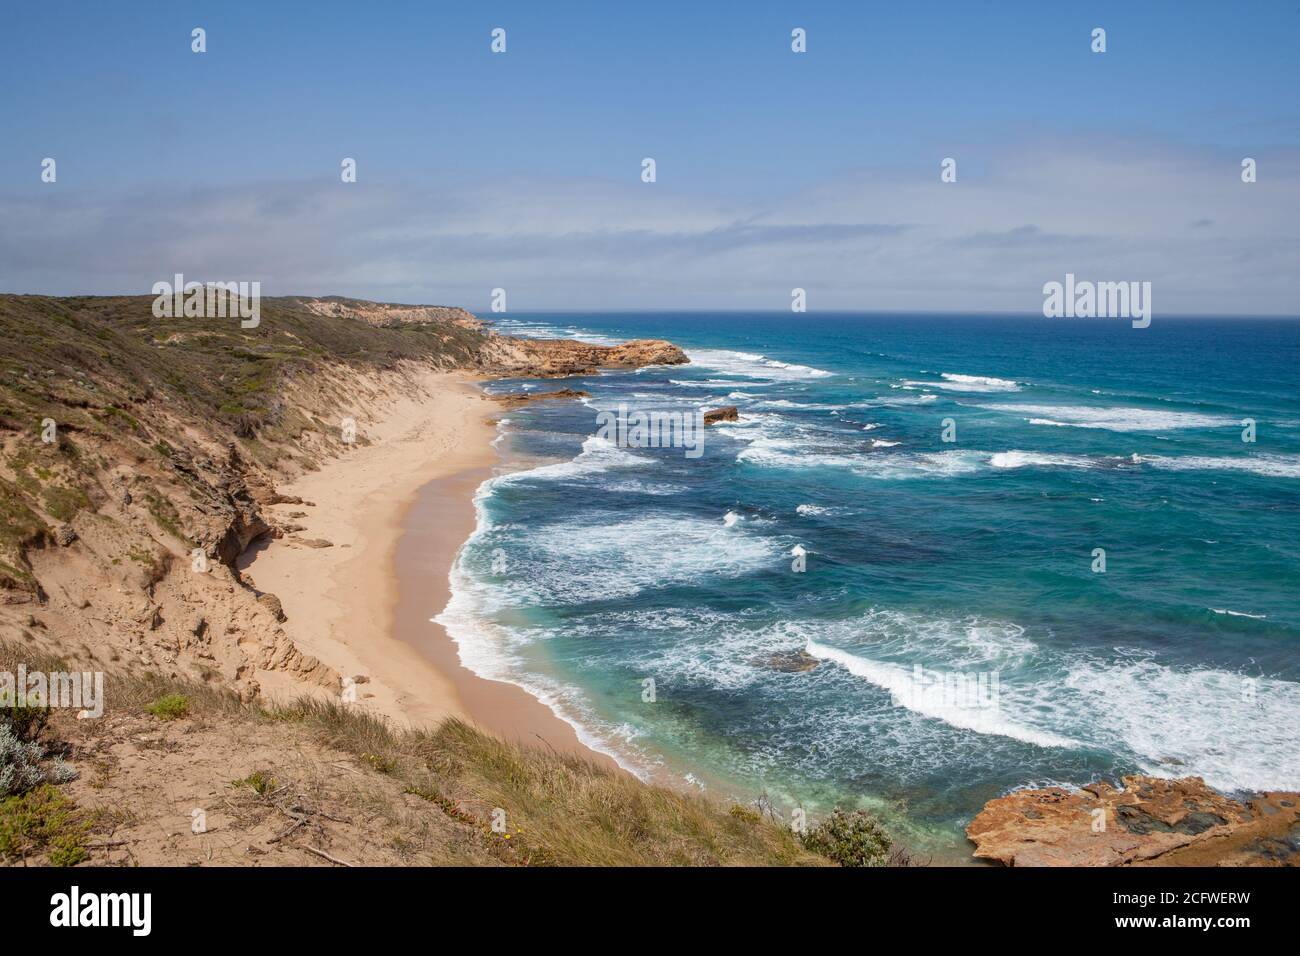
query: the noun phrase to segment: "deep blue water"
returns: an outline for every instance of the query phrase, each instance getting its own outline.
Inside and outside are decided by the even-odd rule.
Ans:
[[[1300,787],[1300,321],[1160,319],[1142,331],[1125,322],[951,315],[625,314],[501,316],[501,331],[606,340],[664,337],[686,348],[692,364],[597,375],[566,383],[592,393],[587,403],[540,403],[509,413],[500,446],[511,470],[479,490],[480,525],[454,572],[456,596],[446,618],[470,667],[525,684],[628,765],[743,798],[764,791],[781,806],[821,811],[836,803],[876,807],[919,846],[962,852],[961,828],[986,800],[1023,784],[1072,783],[1137,771],[1167,776],[1197,774],[1225,790]],[[676,448],[628,448],[594,437],[599,411],[739,406],[741,421],[708,428],[700,458]],[[801,652],[821,663],[805,672],[780,671],[771,658]],[[513,380],[493,389],[552,388],[554,383]],[[1243,442],[1243,419],[1256,421],[1256,441]],[[804,571],[792,570],[796,545],[807,551]]]

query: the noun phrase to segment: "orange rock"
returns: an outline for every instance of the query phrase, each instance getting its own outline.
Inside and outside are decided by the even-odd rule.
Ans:
[[[736,406],[727,406],[716,409],[704,411],[704,423],[706,426],[725,421],[739,421],[738,411]]]
[[[1209,788],[1201,778],[1165,779],[1133,775],[1124,777],[1122,790],[1100,781],[1073,792],[1060,788],[1019,791],[990,801],[966,828],[967,836],[976,844],[975,857],[1018,866],[1217,865],[1300,865],[1300,793],[1262,793],[1240,802]]]
[[[508,408],[514,408],[537,401],[578,399],[588,397],[589,393],[584,391],[566,388],[546,392],[524,393],[510,393],[493,396],[494,400]]]
[[[602,368],[630,369],[659,364],[672,365],[685,364],[690,361],[680,348],[664,340],[636,340],[614,346],[603,346],[565,339],[529,339],[490,335],[480,351],[484,370],[497,374],[538,377],[556,377],[591,374]]]

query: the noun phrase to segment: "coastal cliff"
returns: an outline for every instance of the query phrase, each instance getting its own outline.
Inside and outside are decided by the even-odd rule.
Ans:
[[[294,516],[305,516],[314,503],[280,496],[277,484],[367,444],[360,420],[417,391],[427,370],[462,370],[480,375],[555,376],[687,359],[667,342],[634,342],[608,348],[569,341],[516,339],[492,333],[472,313],[453,307],[396,305],[335,297],[264,298],[256,329],[224,318],[154,317],[149,297],[55,297],[4,295],[0,297],[0,545],[0,632],[44,651],[144,668],[172,677],[218,681],[248,700],[260,692],[259,672],[282,672],[304,683],[338,688],[340,675],[299,650],[287,633],[276,596],[259,592],[235,562],[257,539],[295,534]],[[287,505],[294,509],[270,518],[269,505]]]
[[[483,370],[504,376],[557,377],[590,374],[600,369],[633,369],[651,365],[678,365],[687,363],[689,359],[679,347],[662,340],[635,340],[613,346],[595,345],[567,339],[523,339],[492,334],[488,337],[482,346]]]

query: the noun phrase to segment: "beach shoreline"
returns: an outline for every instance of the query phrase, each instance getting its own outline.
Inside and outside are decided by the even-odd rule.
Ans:
[[[264,541],[239,562],[261,591],[277,595],[287,617],[284,626],[297,647],[345,677],[357,677],[357,704],[401,726],[432,728],[447,718],[458,718],[513,742],[540,746],[616,768],[614,760],[583,745],[573,727],[519,685],[482,678],[462,665],[455,641],[435,618],[450,600],[450,572],[460,548],[477,526],[473,495],[497,464],[491,404],[471,373],[430,372],[419,381],[419,395],[395,399],[360,428],[369,443],[281,486],[278,492],[292,501],[268,507],[278,524],[300,523],[302,534]],[[259,671],[257,676],[265,697],[282,701],[304,693],[337,698],[338,689],[309,687],[281,672]]]
[[[478,521],[473,499],[482,482],[493,476],[493,466],[476,465],[436,479],[419,488],[405,511],[393,561],[399,594],[395,611],[395,633],[400,640],[414,647],[453,684],[463,711],[460,716],[480,728],[508,740],[590,760],[613,770],[619,765],[608,755],[584,745],[574,727],[526,689],[514,683],[485,678],[464,666],[460,659],[457,643],[443,624],[435,620],[446,608],[451,597],[450,572],[462,546],[474,531]]]

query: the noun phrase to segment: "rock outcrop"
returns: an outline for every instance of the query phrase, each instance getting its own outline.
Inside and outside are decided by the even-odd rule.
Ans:
[[[705,411],[703,420],[705,426],[728,421],[739,421],[738,411],[736,406],[727,406]]]
[[[488,336],[480,350],[483,371],[504,376],[557,377],[592,374],[601,369],[632,369],[652,365],[676,365],[689,363],[689,359],[681,349],[669,342],[661,340],[635,340],[615,346],[602,346],[566,339],[527,339],[493,335]]]
[[[572,400],[588,397],[590,393],[580,390],[564,388],[558,390],[530,393],[525,392],[502,394],[493,396],[494,400],[506,408],[515,408],[534,402],[550,400]]]
[[[975,857],[1018,866],[1224,865],[1229,866],[1300,865],[1300,794],[1281,792],[1260,793],[1238,801],[1209,788],[1199,776],[1173,780],[1133,775],[1124,777],[1122,790],[1100,781],[1075,792],[1060,788],[1023,790],[990,801],[966,828],[967,836],[976,844]]]

